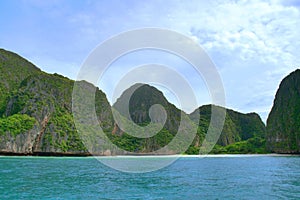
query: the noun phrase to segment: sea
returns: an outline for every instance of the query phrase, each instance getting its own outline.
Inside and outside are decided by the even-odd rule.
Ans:
[[[0,199],[122,199],[186,199],[190,200],[197,199],[289,199],[300,199],[300,156],[260,155],[226,155],[228,156],[181,157],[171,164],[158,170],[145,173],[131,173],[119,171],[102,163],[101,160],[106,158],[82,157],[28,157],[6,156],[0,157]],[[154,157],[137,157],[146,162]],[[126,161],[127,157],[114,157],[120,161]],[[164,158],[156,157],[157,161]]]

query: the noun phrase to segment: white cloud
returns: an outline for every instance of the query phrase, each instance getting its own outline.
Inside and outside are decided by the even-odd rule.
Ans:
[[[291,50],[295,50],[294,46],[299,46],[298,38],[300,32],[296,30],[300,25],[300,17],[299,10],[293,7],[286,7],[279,4],[263,2],[253,2],[245,1],[241,3],[227,3],[221,4],[214,8],[213,14],[210,12],[200,14],[192,13],[194,20],[191,20],[191,34],[198,37],[204,47],[209,51],[221,51],[231,53],[233,52],[244,60],[253,59],[258,59],[264,63],[273,62],[273,63],[280,62],[289,65],[296,61]],[[183,16],[187,14],[182,13]]]
[[[205,49],[217,65],[223,78],[229,106],[244,112],[256,111],[262,114],[264,119],[266,119],[266,113],[270,110],[275,93],[282,78],[299,66],[300,58],[300,54],[298,50],[300,34],[300,12],[298,8],[291,5],[284,5],[279,1],[229,1],[216,4],[210,4],[198,6],[196,2],[193,10],[188,10],[180,9],[181,5],[171,14],[172,18],[185,23],[172,24],[172,27],[185,33],[189,30],[188,34],[198,38],[199,42]]]
[[[110,27],[115,27],[108,31],[114,34],[120,31],[141,27],[153,26],[173,29],[190,36],[194,41],[198,41],[208,53],[217,65],[223,79],[227,97],[228,106],[244,112],[256,111],[264,115],[264,119],[271,106],[277,88],[282,78],[293,70],[298,66],[300,61],[298,52],[300,33],[298,30],[300,26],[300,12],[298,8],[293,6],[294,2],[287,3],[280,1],[273,1],[216,1],[212,2],[200,1],[180,2],[182,1],[169,1],[163,6],[157,9],[161,1],[155,1],[146,4],[135,2],[134,6],[123,8],[128,12],[122,12],[122,16],[120,15],[114,16],[110,15],[106,18],[102,20],[102,14],[100,22],[95,22],[97,15],[95,12],[82,13],[77,16],[78,20],[84,25],[82,31],[96,40],[96,35],[100,33],[100,29],[107,26],[107,22],[110,22]],[[190,74],[192,80],[194,74]]]
[[[66,69],[60,71],[73,78],[74,71],[78,71],[78,67],[72,68],[71,63],[80,63],[81,59],[85,58],[91,50],[106,39],[120,32],[143,27],[158,27],[172,29],[188,35],[194,40],[201,44],[216,64],[222,77],[226,91],[227,103],[229,107],[245,112],[256,111],[263,115],[265,119],[272,104],[275,93],[282,78],[287,75],[296,68],[300,66],[300,27],[300,2],[295,0],[237,1],[230,0],[226,1],[166,1],[156,0],[148,2],[140,1],[131,1],[127,2],[117,1],[75,1],[70,4],[61,1],[49,2],[31,0],[25,7],[28,12],[4,17],[9,25],[15,17],[19,24],[14,24],[15,28],[25,23],[24,18],[32,26],[22,29],[22,35],[11,29],[6,29],[1,32],[12,30],[9,36],[5,36],[2,42],[12,49],[22,49],[23,54],[38,61],[43,70],[50,71],[63,65]],[[192,79],[198,79],[193,74],[184,68],[179,69]],[[109,91],[112,84],[107,82],[102,89]],[[200,95],[201,91],[196,83],[195,87]],[[124,62],[123,67],[130,66]],[[43,55],[40,59],[35,57]]]

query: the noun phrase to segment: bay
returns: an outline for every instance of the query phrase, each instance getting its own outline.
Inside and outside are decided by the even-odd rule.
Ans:
[[[117,171],[106,166],[93,157],[19,157],[0,157],[0,199],[300,199],[300,157],[296,156],[275,156],[266,155],[262,156],[223,156],[199,158],[195,157],[183,157],[179,159],[171,165],[156,171],[147,173],[126,173]],[[153,159],[144,157],[136,159]],[[128,159],[123,157],[114,159]]]

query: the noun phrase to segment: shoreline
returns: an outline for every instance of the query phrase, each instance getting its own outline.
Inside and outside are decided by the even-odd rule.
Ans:
[[[4,152],[0,152],[0,156],[3,157],[7,156],[7,157],[11,156],[22,157],[86,157],[107,158],[128,158],[132,157],[136,158],[141,157],[160,157],[165,158],[169,157],[188,158],[201,158],[208,157],[212,158],[225,157],[257,157],[270,156],[274,157],[287,156],[300,156],[300,154],[295,154],[277,153],[255,154],[211,154],[199,155],[173,154],[139,154],[135,153],[131,154],[115,155],[93,154],[86,152],[88,153],[77,153],[55,152],[42,152],[24,153]]]

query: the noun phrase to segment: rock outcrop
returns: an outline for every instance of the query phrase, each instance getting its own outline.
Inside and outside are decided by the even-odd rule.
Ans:
[[[266,131],[265,126],[258,114],[254,113],[243,114],[232,110],[223,108],[226,110],[226,115],[223,129],[219,139],[217,143],[222,146],[226,146],[231,144],[249,139],[255,137],[265,138],[265,133]],[[214,105],[205,105],[200,107],[192,113],[191,112],[190,116],[193,121],[197,111],[200,115],[199,127],[200,131],[198,133],[199,137],[198,137],[200,141],[196,141],[196,144],[201,144],[201,140],[205,137],[211,118],[211,107]]]
[[[276,94],[272,109],[267,120],[267,147],[271,152],[280,153],[300,153],[300,70],[298,69],[283,79]]]
[[[0,86],[0,152],[5,153],[28,154],[36,154],[41,152],[50,154],[53,153],[71,153],[76,154],[87,153],[87,150],[80,137],[75,126],[72,113],[72,93],[74,81],[57,74],[48,74],[38,69],[32,64],[16,54],[0,49],[0,77],[1,75]],[[88,83],[84,83],[90,87],[95,88],[96,95],[95,105],[98,118],[100,124],[106,132],[110,133],[113,128],[113,123],[111,109],[104,93],[94,86]],[[20,119],[26,118],[27,116],[35,122],[30,128],[24,124],[20,124]],[[103,152],[90,152],[100,154]]]
[[[57,74],[50,74],[43,72],[28,61],[11,52],[1,49],[0,51],[0,153],[6,154],[47,155],[87,155],[91,154],[104,155],[150,153],[163,148],[173,140],[178,142],[158,153],[166,154],[181,153],[185,151],[189,153],[199,153],[199,148],[204,140],[211,116],[211,105],[203,106],[189,115],[177,108],[166,99],[161,91],[152,86],[144,84],[137,84],[126,90],[111,108],[104,93],[93,85],[84,81],[76,82]],[[265,127],[258,115],[254,113],[246,114],[239,113],[228,109],[223,131],[217,143],[221,146],[226,146],[255,138],[251,143],[252,147],[257,138],[264,140],[265,136]],[[295,130],[300,130],[296,124],[299,111],[296,100],[299,94],[299,87],[288,92],[289,104],[280,108],[281,110],[293,105],[293,111],[284,112],[287,119],[294,125],[286,139],[280,136],[285,134],[287,130],[273,125],[282,121],[275,117],[277,111],[271,111],[269,126],[274,128],[269,128],[269,146],[273,146],[273,141],[282,140],[291,142],[288,149],[294,149],[295,141],[299,151],[299,134],[294,135]],[[105,135],[93,135],[92,127],[89,120],[90,110],[81,110],[72,105],[72,93],[75,85],[86,95],[74,97],[85,100],[88,95],[96,101],[92,110],[96,111],[97,120]],[[73,112],[74,108],[81,112],[82,119],[86,117],[86,124],[82,124],[82,127],[75,127]],[[129,129],[123,130],[125,126],[138,128],[151,127],[140,133],[148,137],[136,137],[131,134],[137,129]],[[121,121],[126,125],[121,129],[113,115],[113,111],[118,111]],[[86,142],[78,132],[78,128],[86,134]],[[197,132],[196,137],[190,138],[189,131]],[[180,149],[187,140],[189,149]],[[276,100],[276,105],[283,105],[285,100]],[[110,140],[113,144],[102,143],[105,138]],[[128,126],[127,121],[132,121],[135,126]],[[200,112],[200,122],[196,116],[196,112]],[[120,148],[120,149],[111,148],[112,144]],[[298,85],[296,77],[293,84]],[[179,133],[184,133],[179,137],[175,137]],[[277,134],[274,129],[282,131]],[[288,118],[292,114],[292,119]]]

